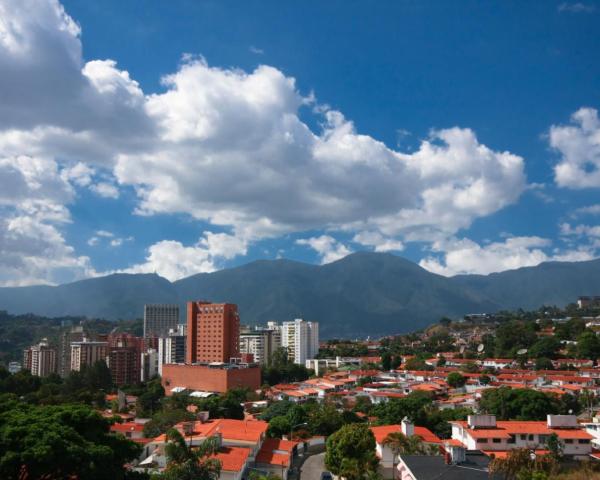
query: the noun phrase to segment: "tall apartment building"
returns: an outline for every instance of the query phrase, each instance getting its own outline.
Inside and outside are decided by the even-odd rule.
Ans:
[[[317,322],[311,322],[300,319],[296,319],[293,321],[283,322],[280,328],[281,334],[281,346],[287,348],[289,357],[294,363],[304,365],[307,359],[312,359],[318,353],[319,347],[319,326]]]
[[[179,321],[179,305],[163,304],[149,304],[144,306],[144,311],[143,334],[144,338],[151,337],[166,337],[170,329],[177,328]]]
[[[239,317],[236,304],[216,304],[200,301],[187,303],[187,330],[186,363],[190,364],[202,362],[230,362],[232,358],[239,358]]]
[[[240,333],[240,354],[252,354],[256,363],[264,364],[268,364],[274,351],[281,346],[281,334],[278,328],[274,328],[255,327],[243,329]]]
[[[157,350],[153,349],[149,349],[141,354],[141,372],[140,379],[144,382],[149,380],[153,378],[158,372],[159,363],[158,362],[158,354]]]
[[[135,347],[129,347],[122,346],[110,348],[108,355],[108,362],[113,383],[118,386],[127,385],[131,385],[139,383],[140,379],[140,359],[141,355]]]
[[[63,331],[60,338],[58,366],[58,372],[61,377],[66,377],[69,373],[71,369],[71,342],[81,342],[85,336],[83,326],[79,325],[74,326],[70,326]]]
[[[56,365],[57,357],[56,350],[50,347],[47,339],[43,339],[39,344],[30,347],[24,351],[24,368],[29,369],[34,376],[44,377],[56,372]]]
[[[167,337],[158,339],[158,373],[162,376],[162,366],[165,364],[177,364],[185,362],[186,354],[186,325],[181,324],[175,329],[171,329]]]
[[[80,342],[71,342],[71,370],[80,371],[83,365],[91,365],[100,360],[106,361],[106,359],[108,352],[108,342],[95,341],[91,341],[85,338]]]

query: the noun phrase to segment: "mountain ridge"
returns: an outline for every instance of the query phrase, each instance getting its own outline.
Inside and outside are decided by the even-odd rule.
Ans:
[[[111,319],[142,317],[144,303],[176,303],[183,307],[188,299],[204,299],[217,302],[227,301],[238,304],[243,323],[256,324],[272,320],[280,321],[300,317],[320,322],[323,337],[381,335],[411,331],[437,321],[442,316],[458,317],[468,313],[497,311],[503,309],[536,308],[544,304],[562,306],[576,300],[577,296],[600,293],[600,259],[581,262],[545,262],[536,266],[483,275],[461,275],[446,277],[427,271],[414,262],[389,253],[357,252],[329,264],[315,265],[286,259],[253,261],[243,265],[210,273],[200,273],[172,282],[155,273],[143,274],[113,274],[56,286],[0,287],[0,309],[14,314],[31,313],[48,316],[79,315]]]

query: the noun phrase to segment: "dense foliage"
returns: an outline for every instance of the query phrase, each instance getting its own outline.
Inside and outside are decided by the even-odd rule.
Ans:
[[[548,414],[566,414],[570,411],[576,414],[582,409],[576,397],[566,394],[559,398],[554,395],[530,389],[513,389],[506,386],[494,389],[488,389],[483,392],[480,402],[480,409],[484,412],[496,415],[498,420],[545,420]]]
[[[366,424],[350,424],[341,428],[327,439],[325,462],[326,467],[334,474],[343,477],[348,480],[356,480],[365,478],[377,470],[379,461],[375,453],[375,439],[373,434]]]
[[[286,348],[279,348],[273,353],[270,364],[262,366],[262,382],[268,385],[275,385],[279,383],[289,383],[302,381],[308,379],[313,372],[309,370],[303,365],[299,365],[294,363],[288,358],[288,354]]]
[[[121,436],[109,434],[110,422],[89,407],[81,404],[42,406],[31,405],[18,399],[15,395],[5,394],[0,396],[0,477],[7,480],[21,478],[66,478],[71,476],[93,480],[102,479],[116,480],[126,478],[124,464],[136,458],[139,453],[139,446]]]

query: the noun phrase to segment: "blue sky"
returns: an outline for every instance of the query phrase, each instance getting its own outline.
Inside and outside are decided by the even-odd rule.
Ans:
[[[63,282],[116,271],[158,273],[172,280],[194,273],[219,269],[261,258],[287,258],[316,263],[327,263],[359,250],[385,251],[404,256],[439,274],[487,273],[554,260],[585,260],[600,256],[600,62],[600,2],[357,2],[157,1],[0,1],[0,72],[0,85],[0,187],[0,284],[9,285]]]

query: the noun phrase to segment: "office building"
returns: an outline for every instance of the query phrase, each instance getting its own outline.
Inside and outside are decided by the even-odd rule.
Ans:
[[[179,309],[178,305],[164,304],[149,304],[144,306],[144,311],[143,334],[144,338],[153,337],[166,337],[170,329],[177,328],[179,321]]]
[[[242,329],[240,333],[240,354],[251,354],[255,363],[266,364],[270,363],[271,356],[276,349],[281,347],[281,333],[279,329],[275,328],[254,327]]]
[[[85,336],[83,326],[79,325],[75,326],[66,326],[60,337],[58,365],[58,372],[61,377],[66,377],[69,373],[71,369],[71,342],[81,342]]]
[[[80,342],[71,342],[71,370],[78,371],[85,365],[91,365],[98,361],[106,361],[108,353],[108,342],[96,341],[91,341],[85,338]]]
[[[108,360],[109,366],[113,383],[118,386],[127,385],[131,385],[139,383],[140,379],[140,355],[135,347],[114,347],[109,349]]]
[[[179,324],[177,329],[171,329],[167,337],[158,339],[158,373],[162,376],[162,365],[174,363],[185,363],[186,341],[186,325]]]
[[[317,322],[311,322],[300,319],[296,319],[293,321],[287,322],[283,322],[279,328],[281,333],[281,345],[288,350],[288,356],[290,360],[297,364],[304,365],[307,359],[312,359],[318,353],[319,347],[319,326]]]
[[[56,350],[50,347],[47,339],[43,339],[39,344],[30,347],[24,351],[24,364],[26,369],[30,370],[31,374],[35,376],[44,377],[56,372],[56,363],[57,357]]]
[[[187,303],[187,331],[186,364],[219,362],[228,363],[234,359],[239,359],[239,317],[236,305],[223,303],[219,304],[197,301]]]

